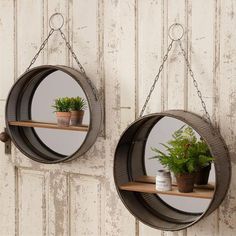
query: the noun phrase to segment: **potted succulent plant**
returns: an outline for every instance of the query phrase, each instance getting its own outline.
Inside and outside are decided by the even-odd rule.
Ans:
[[[71,113],[70,112],[71,103],[71,99],[67,97],[63,97],[55,99],[55,102],[53,106],[51,107],[54,107],[56,113],[58,126],[63,127],[69,126],[70,122]]]
[[[84,114],[84,110],[87,109],[87,104],[85,99],[78,96],[76,97],[71,98],[70,108],[71,112],[71,125],[76,126],[78,126],[82,124]]]
[[[161,164],[166,167],[175,174],[177,182],[178,190],[181,192],[192,192],[194,187],[195,179],[197,171],[205,165],[213,161],[212,157],[207,155],[203,155],[202,152],[203,144],[202,140],[198,141],[192,128],[188,126],[183,126],[178,130],[173,133],[172,138],[174,138],[166,143],[168,144],[161,144],[166,150],[166,152],[163,152],[156,148],[151,149],[157,154],[153,158],[158,158]]]

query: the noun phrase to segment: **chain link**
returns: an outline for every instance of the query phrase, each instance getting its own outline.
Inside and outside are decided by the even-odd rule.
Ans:
[[[93,85],[92,81],[88,78],[85,71],[83,67],[79,61],[77,57],[70,44],[65,35],[59,27],[58,31],[59,31],[61,36],[70,52],[78,65],[81,72],[84,75],[92,89],[93,92],[95,96],[95,99],[98,100],[98,95],[94,86]],[[56,30],[52,28],[51,29],[48,34],[48,35],[41,45],[39,49],[31,61],[25,72],[29,71],[29,70],[31,67],[36,61],[41,52],[45,47],[48,42],[48,41],[51,36]]]
[[[181,40],[178,40],[178,41],[181,51],[186,63],[190,76],[192,79],[194,87],[196,88],[197,94],[201,102],[202,107],[205,113],[206,118],[209,124],[213,127],[210,116],[209,112],[207,110],[206,103],[204,102],[202,94],[199,88],[197,80],[196,80],[193,72],[189,61],[188,58],[187,54],[182,45]]]
[[[167,49],[167,51],[163,58],[163,60],[159,68],[159,70],[157,74],[151,87],[147,97],[141,111],[139,116],[141,117],[143,114],[146,108],[151,96],[153,91],[155,88],[157,82],[158,82],[161,72],[163,71],[164,65],[168,58],[169,52],[171,51],[173,44],[174,40],[172,40]]]
[[[72,55],[72,56],[75,60],[78,65],[80,70],[82,74],[87,77],[86,74],[86,73],[83,67],[79,61],[70,44],[65,35],[62,31],[63,30],[59,29],[60,34],[63,40],[64,40],[67,47]]]
[[[93,93],[95,96],[96,100],[98,100],[98,96],[95,88],[93,85],[92,81],[88,78],[85,71],[83,67],[79,61],[75,53],[72,48],[72,47],[67,39],[65,35],[62,31],[63,30],[59,29],[60,34],[63,40],[64,40],[67,47],[78,65],[81,72],[86,78],[91,87],[93,91]]]
[[[159,70],[150,89],[150,90],[143,106],[139,116],[141,117],[143,114],[146,108],[157,82],[158,82],[160,75],[161,72],[163,71],[164,65],[168,58],[169,52],[171,51],[173,44],[174,41],[176,41],[178,42],[183,56],[189,72],[190,76],[192,79],[194,87],[196,88],[197,94],[201,102],[202,107],[205,113],[206,119],[207,121],[211,126],[213,128],[209,112],[207,110],[206,103],[204,102],[202,94],[199,88],[198,83],[191,68],[190,62],[189,62],[187,54],[184,49],[183,47],[180,39],[177,40],[173,40],[172,38],[172,40],[168,47],[167,52],[164,56],[163,59],[162,63],[159,68]]]
[[[55,30],[53,29],[51,29],[48,34],[48,35],[41,45],[39,49],[31,61],[25,72],[29,71],[29,70],[33,64],[34,64],[41,52],[43,50],[52,34],[53,34]]]

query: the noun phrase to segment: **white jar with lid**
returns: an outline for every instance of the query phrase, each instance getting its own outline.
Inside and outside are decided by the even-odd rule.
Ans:
[[[156,177],[156,190],[159,191],[171,191],[172,187],[171,182],[171,175],[169,171],[165,170],[158,170]]]

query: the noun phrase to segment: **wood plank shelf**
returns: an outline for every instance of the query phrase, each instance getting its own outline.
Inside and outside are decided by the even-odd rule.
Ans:
[[[155,184],[155,177],[153,176],[142,176],[138,177],[136,180],[135,178],[135,182],[150,183]],[[206,185],[196,185],[195,183],[194,188],[199,189],[203,189],[214,190],[215,187],[213,183],[210,183]],[[173,182],[172,183],[173,186],[177,186],[177,183]]]
[[[9,125],[15,126],[28,127],[44,128],[53,129],[58,129],[63,130],[78,131],[87,132],[89,129],[88,125],[75,126],[61,127],[60,127],[55,123],[40,122],[34,121],[8,121]]]
[[[201,186],[199,185],[195,187],[193,192],[189,193],[182,193],[178,191],[176,184],[172,184],[172,190],[163,192],[164,191],[157,191],[155,187],[155,177],[147,176],[143,176],[135,180],[138,182],[129,182],[125,184],[119,185],[119,189],[127,191],[128,191],[157,194],[169,195],[173,195],[183,197],[203,198],[204,199],[212,199],[212,198],[214,194],[214,186],[212,185]]]

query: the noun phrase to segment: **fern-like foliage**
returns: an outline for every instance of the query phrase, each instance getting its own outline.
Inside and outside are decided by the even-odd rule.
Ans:
[[[166,153],[163,152],[156,148],[151,148],[156,155],[151,158],[158,158],[160,162],[163,166],[168,168],[168,169],[176,174],[191,173],[195,172],[201,168],[206,166],[210,164],[214,159],[211,155],[210,151],[206,143],[203,139],[197,140],[194,132],[192,128],[188,126],[183,126],[172,134],[172,139],[165,144],[160,144],[166,149]]]

